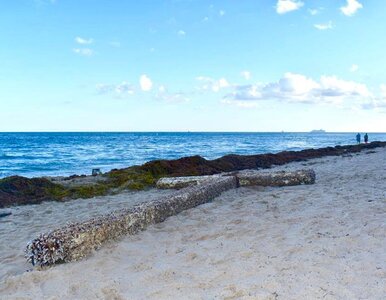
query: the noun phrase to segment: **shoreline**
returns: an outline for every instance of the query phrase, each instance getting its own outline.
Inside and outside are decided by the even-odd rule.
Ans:
[[[0,179],[0,208],[4,208],[19,205],[38,204],[44,201],[65,201],[74,199],[117,194],[127,190],[143,190],[155,186],[156,181],[162,177],[195,176],[210,175],[247,169],[265,169],[277,165],[282,165],[297,161],[302,161],[320,157],[342,155],[359,152],[366,149],[373,149],[379,147],[386,147],[386,142],[375,141],[367,144],[347,145],[295,151],[284,151],[274,154],[270,153],[253,155],[239,155],[231,154],[212,160],[207,160],[200,156],[183,157],[175,160],[157,160],[148,162],[142,165],[119,169],[115,169],[97,176],[89,176],[77,175],[66,177],[43,177],[29,178],[18,176],[13,176]]]
[[[386,148],[378,148],[348,155],[324,157],[272,167],[273,171],[291,171],[306,167],[315,169],[317,179],[314,185],[304,185],[275,188],[269,187],[244,187],[226,192],[213,201],[188,210],[150,227],[134,236],[126,236],[113,243],[109,243],[83,261],[59,265],[42,271],[37,270],[14,276],[7,276],[0,286],[0,295],[7,299],[18,298],[44,298],[55,297],[59,299],[78,298],[157,299],[180,298],[212,299],[216,298],[277,299],[382,299],[386,291],[386,267],[385,194]],[[64,203],[44,202],[47,211],[56,206],[57,216],[51,215],[52,225],[67,219],[71,214],[58,218],[64,211],[61,207]],[[97,202],[93,199],[88,201],[78,200],[65,203],[68,208],[78,212],[80,204],[84,211]],[[166,190],[140,191],[145,199],[150,191],[154,195]],[[48,217],[45,211],[33,210],[43,218]],[[107,203],[111,209],[112,199],[123,195],[115,195]],[[6,236],[13,242],[14,238],[10,231]],[[132,196],[127,195],[125,198],[128,204]],[[28,207],[18,207],[27,212]],[[40,219],[41,225],[45,224],[45,219]],[[20,242],[18,249],[25,244]],[[8,263],[14,258],[9,256]]]

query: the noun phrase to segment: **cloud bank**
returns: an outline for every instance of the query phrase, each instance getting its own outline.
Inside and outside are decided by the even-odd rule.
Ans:
[[[307,77],[301,74],[289,73],[285,73],[283,77],[276,82],[271,82],[264,84],[255,84],[234,86],[232,92],[224,96],[224,99],[235,101],[249,101],[272,100],[278,100],[290,102],[307,103],[341,103],[344,99],[363,98],[371,98],[372,96],[366,85],[352,81],[348,81],[340,79],[335,76],[321,76],[319,81]]]

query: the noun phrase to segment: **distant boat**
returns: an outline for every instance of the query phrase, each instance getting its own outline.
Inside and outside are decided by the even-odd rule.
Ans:
[[[318,129],[320,130],[313,130],[309,132],[311,133],[326,133],[326,131],[322,129]]]

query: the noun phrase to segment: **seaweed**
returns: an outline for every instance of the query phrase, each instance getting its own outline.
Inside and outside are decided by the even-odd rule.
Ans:
[[[307,149],[299,151],[285,151],[274,154],[242,155],[230,154],[214,160],[207,160],[199,155],[172,160],[159,160],[151,161],[140,166],[134,166],[122,169],[114,169],[100,176],[107,180],[101,182],[97,181],[85,184],[81,184],[85,176],[78,176],[74,175],[64,179],[70,181],[70,183],[57,184],[44,177],[31,179],[18,176],[8,177],[0,180],[0,208],[13,205],[34,204],[49,200],[60,201],[76,198],[88,198],[110,194],[125,190],[141,190],[154,187],[158,179],[162,177],[195,176],[210,175],[247,169],[269,168],[274,165],[282,165],[290,162],[306,160],[325,156],[344,155],[378,147],[386,147],[386,142],[374,142],[367,144],[338,146],[315,149]]]

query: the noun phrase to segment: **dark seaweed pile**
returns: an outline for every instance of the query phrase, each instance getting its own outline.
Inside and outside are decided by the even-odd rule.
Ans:
[[[386,142],[373,142],[368,144],[350,145],[330,147],[297,151],[285,151],[274,154],[244,155],[238,155],[230,154],[214,160],[207,160],[199,156],[184,157],[176,160],[159,160],[151,161],[140,166],[134,166],[122,169],[115,169],[102,175],[108,180],[94,184],[66,186],[54,183],[46,178],[28,178],[17,176],[8,177],[0,180],[0,208],[7,207],[14,205],[35,204],[45,201],[62,201],[77,198],[87,198],[119,192],[126,189],[139,190],[154,186],[157,180],[162,177],[191,176],[209,175],[246,169],[255,169],[268,168],[274,165],[282,165],[287,163],[329,156],[335,156],[359,152],[363,150],[386,146]],[[76,175],[68,178],[76,181]]]

